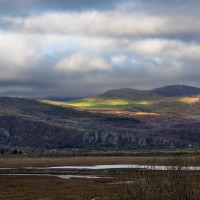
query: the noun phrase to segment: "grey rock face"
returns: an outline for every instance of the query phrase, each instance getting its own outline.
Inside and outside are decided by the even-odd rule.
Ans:
[[[10,137],[10,133],[6,130],[4,128],[0,128],[0,144],[6,144],[8,141]]]
[[[8,138],[10,137],[10,136],[9,132],[3,128],[0,128],[0,136],[4,136]]]
[[[163,138],[151,137],[143,137],[129,133],[124,133],[122,134],[114,132],[98,131],[91,131],[87,133],[86,133],[83,139],[83,143],[85,147],[94,148],[143,148],[162,147],[169,148],[174,147],[174,145],[173,141],[170,141]]]

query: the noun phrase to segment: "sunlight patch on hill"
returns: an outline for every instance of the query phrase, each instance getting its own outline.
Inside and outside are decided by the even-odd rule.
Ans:
[[[134,112],[133,115],[146,115],[159,116],[161,114],[150,112]]]
[[[198,97],[183,97],[185,98],[181,98],[180,101],[186,103],[190,104],[199,103],[200,102],[200,98]]]
[[[94,97],[93,98],[89,98],[76,100],[64,102],[60,102],[48,100],[42,100],[41,102],[53,105],[61,106],[66,107],[71,106],[75,107],[95,108],[102,108],[100,109],[107,108],[121,108],[138,107],[138,106],[141,107],[151,105],[154,103],[151,101],[135,101],[119,99],[104,98],[100,98]]]
[[[86,98],[88,99],[84,99],[72,101],[68,102],[68,104],[72,106],[83,107],[102,107],[106,106],[104,107],[113,106],[122,106],[127,105],[131,102],[125,101],[127,100],[113,99],[109,99],[93,98]]]
[[[65,102],[60,102],[48,100],[41,100],[41,102],[48,104],[59,106],[67,107],[70,105]]]
[[[153,103],[150,101],[139,101],[135,103],[138,103],[136,104],[147,105],[151,105]]]

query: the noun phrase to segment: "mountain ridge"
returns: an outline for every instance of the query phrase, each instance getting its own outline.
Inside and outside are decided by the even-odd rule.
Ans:
[[[152,90],[150,90],[154,93],[159,94],[166,97],[172,97],[181,96],[196,95],[200,94],[200,88],[195,87],[191,86],[183,85],[169,85],[167,86],[156,88]]]
[[[200,88],[195,87],[191,86],[183,85],[166,85],[168,86],[159,87],[154,89],[148,90],[139,90],[131,88],[125,88],[109,90],[102,94],[96,96],[101,97],[109,98],[113,96],[115,98],[129,98],[127,99],[134,98],[139,98],[137,99],[146,98],[155,98],[160,96],[161,97],[176,97],[196,95],[200,94]]]

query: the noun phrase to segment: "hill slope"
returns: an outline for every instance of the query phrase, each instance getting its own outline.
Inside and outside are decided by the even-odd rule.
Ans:
[[[193,87],[184,85],[170,85],[172,86],[168,86],[157,88],[150,91],[155,94],[160,95],[167,97],[171,97],[184,96],[196,95],[200,94],[200,88]]]
[[[160,114],[166,113],[167,114],[171,113],[175,113],[179,114],[185,111],[189,113],[200,113],[199,107],[199,103],[200,89],[198,88],[182,85],[175,85],[171,86],[167,86],[151,90],[137,90],[128,88],[122,89],[110,90],[102,94],[95,97],[66,102],[66,105],[71,105],[76,107],[80,107],[100,111],[104,108],[105,109],[125,109],[131,110],[131,112],[155,113]]]
[[[112,90],[96,97],[68,102],[38,101],[21,98],[0,97],[0,149],[29,149],[32,151],[34,149],[86,148],[98,149],[105,148],[125,149],[150,148],[177,148],[198,147],[200,143],[200,105],[198,96],[184,96],[166,97],[166,87],[158,90],[162,91],[162,95],[155,94],[151,91],[141,91],[130,89]],[[75,108],[70,105],[76,106]]]
[[[134,100],[154,100],[160,97],[159,96],[159,95],[153,93],[153,92],[146,90],[139,90],[128,88],[124,88],[126,89],[122,89],[110,90],[100,95],[98,95],[98,97],[103,98],[110,98],[117,99]]]
[[[156,98],[167,97],[176,97],[187,96],[196,95],[200,94],[200,88],[192,87],[193,86],[179,85],[169,85],[171,86],[166,86],[150,90],[139,90],[128,88],[112,90],[110,90],[100,95],[98,95],[98,97],[109,98],[131,99],[132,100],[155,100]]]

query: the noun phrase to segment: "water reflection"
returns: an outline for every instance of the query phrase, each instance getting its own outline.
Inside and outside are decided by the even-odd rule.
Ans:
[[[157,170],[185,170],[196,171],[200,170],[200,167],[192,166],[185,166],[181,167],[177,166],[160,166],[142,165],[129,165],[131,164],[126,165],[122,165],[118,164],[119,165],[103,165],[85,166],[60,166],[48,167],[48,169],[86,169],[95,170],[102,169],[140,169]]]

